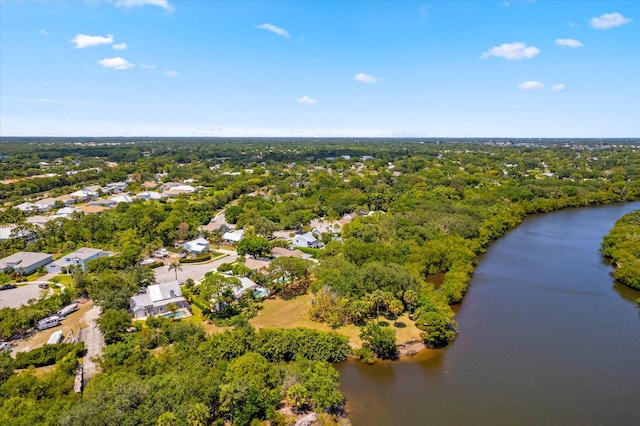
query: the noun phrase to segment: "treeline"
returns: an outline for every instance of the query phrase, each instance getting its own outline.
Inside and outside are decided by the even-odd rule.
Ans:
[[[604,238],[602,244],[602,251],[604,255],[611,259],[615,268],[614,277],[621,282],[633,288],[640,290],[640,210],[637,210],[624,216],[617,221],[614,226]]]
[[[133,332],[121,331],[117,341],[107,346],[99,360],[102,372],[93,377],[82,395],[72,393],[75,358],[68,356],[59,361],[54,372],[36,376],[32,370],[16,375],[2,368],[11,358],[0,356],[0,392],[0,421],[4,424],[37,424],[92,425],[119,424],[154,425],[161,424],[192,425],[227,424],[244,425],[255,424],[255,420],[268,420],[275,425],[291,424],[291,419],[278,410],[285,405],[296,412],[316,411],[324,424],[334,424],[335,414],[340,412],[344,399],[338,388],[340,374],[328,363],[343,360],[350,350],[345,338],[334,333],[325,333],[302,329],[256,331],[246,324],[240,324],[233,330],[207,337],[202,329],[192,323],[153,318]],[[153,350],[162,344],[162,351]]]

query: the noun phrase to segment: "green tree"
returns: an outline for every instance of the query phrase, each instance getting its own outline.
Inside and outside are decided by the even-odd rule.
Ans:
[[[183,269],[180,263],[175,261],[174,261],[170,263],[168,267],[168,271],[174,270],[175,272],[175,280],[178,281],[178,271],[183,271]]]
[[[106,343],[109,344],[115,343],[122,340],[123,334],[131,324],[131,317],[127,311],[116,309],[106,309],[96,321],[104,337]]]
[[[252,256],[255,258],[260,257],[264,257],[268,256],[271,252],[271,245],[267,239],[263,237],[257,236],[246,236],[239,242],[237,247],[237,251],[240,256],[243,256],[247,254]]]
[[[363,346],[370,348],[379,358],[388,359],[393,359],[397,358],[397,348],[396,344],[395,331],[388,327],[383,327],[375,322],[370,322],[361,328],[360,338],[363,342]]]

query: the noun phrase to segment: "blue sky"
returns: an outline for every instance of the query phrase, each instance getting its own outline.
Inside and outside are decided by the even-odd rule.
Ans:
[[[0,0],[0,136],[327,136],[418,137],[640,137],[640,1],[632,1],[316,1],[301,1],[77,0]]]

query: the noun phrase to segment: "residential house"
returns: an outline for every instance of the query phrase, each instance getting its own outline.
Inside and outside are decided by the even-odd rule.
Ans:
[[[239,230],[232,231],[224,233],[221,239],[225,242],[230,243],[237,243],[241,241],[243,239],[245,231],[244,229]]]
[[[86,270],[87,263],[92,260],[102,257],[109,256],[109,253],[98,249],[84,247],[74,252],[66,255],[51,263],[46,266],[49,273],[61,273],[62,268],[77,267],[81,267],[82,270]]]
[[[53,198],[47,198],[40,200],[35,202],[35,203],[37,207],[40,212],[47,212],[53,209],[55,205],[57,199]]]
[[[190,312],[191,308],[189,304],[182,295],[178,280],[170,282],[162,283],[149,286],[141,292],[131,298],[130,303],[131,311],[136,319],[140,319],[165,313],[168,311],[167,306],[172,303],[179,309],[186,309]]]
[[[136,199],[149,200],[161,200],[161,199],[166,197],[166,196],[158,192],[154,191],[146,191],[139,193],[136,195]]]
[[[14,224],[0,226],[0,240],[19,239],[25,239],[27,243],[33,242],[37,239],[37,235],[33,231],[25,229],[20,228]]]
[[[35,216],[31,216],[26,218],[26,223],[35,225],[39,227],[39,228],[43,228],[47,222],[48,222],[55,219],[56,218],[52,216],[48,216],[36,215]]]
[[[59,201],[65,205],[63,206],[69,206],[77,202],[76,198],[69,194],[66,194],[55,198],[54,200]]]
[[[85,202],[99,197],[99,194],[97,190],[93,190],[92,188],[100,189],[100,187],[96,185],[84,188],[69,194],[72,197],[78,202]]]
[[[115,183],[110,183],[105,186],[105,192],[112,193],[120,193],[124,192],[128,185],[126,182],[113,182]]]
[[[23,274],[29,274],[42,266],[44,266],[52,262],[52,255],[47,253],[25,252],[19,252],[11,255],[0,260],[0,272],[7,272],[11,267],[16,272]]]
[[[253,271],[258,271],[258,272],[268,267],[270,263],[270,262],[265,260],[259,259],[247,258],[244,263],[244,266],[248,268]]]
[[[198,239],[177,244],[177,246],[181,247],[191,254],[196,254],[196,255],[209,252],[210,250],[209,246],[209,242],[203,237],[196,238]]]
[[[271,257],[273,258],[284,257],[292,257],[303,258],[305,255],[305,253],[299,250],[292,250],[285,248],[277,247],[273,247],[271,253]]]
[[[81,212],[81,210],[77,208],[71,207],[65,207],[60,209],[59,209],[54,216],[56,218],[62,218],[69,219],[74,213]]]
[[[297,235],[293,238],[292,245],[294,247],[299,247],[320,248],[321,244],[314,235],[310,232],[299,235]]]
[[[121,195],[112,196],[110,199],[116,203],[116,205],[120,203],[125,203],[129,204],[129,203],[133,202],[133,200],[129,195],[125,194],[119,194]]]
[[[110,207],[114,207],[117,203],[111,199],[99,198],[92,200],[89,202],[89,206],[98,206],[110,208]]]
[[[34,203],[28,202],[24,202],[15,206],[15,208],[21,211],[26,213],[30,213],[38,210],[38,206]]]

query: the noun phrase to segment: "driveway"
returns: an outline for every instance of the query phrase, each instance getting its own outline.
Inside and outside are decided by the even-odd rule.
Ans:
[[[98,366],[91,358],[101,355],[102,349],[105,345],[104,339],[100,330],[95,321],[99,317],[101,310],[98,306],[94,305],[84,316],[84,321],[89,325],[81,330],[81,340],[84,342],[86,350],[86,354],[83,359],[83,387],[99,370]]]
[[[205,273],[209,271],[215,271],[218,266],[223,263],[231,263],[235,262],[238,256],[234,251],[220,249],[216,251],[226,254],[226,256],[217,260],[213,260],[196,264],[185,263],[180,265],[182,269],[177,271],[178,282],[183,283],[190,278],[197,282],[204,277]],[[169,270],[169,266],[165,266],[154,269],[156,280],[159,283],[174,281],[176,280],[176,270]]]

